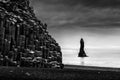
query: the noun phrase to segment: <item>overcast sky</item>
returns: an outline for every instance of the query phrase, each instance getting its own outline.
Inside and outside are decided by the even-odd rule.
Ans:
[[[88,48],[120,48],[120,0],[31,0],[31,6],[35,7],[34,8],[34,11],[37,17],[43,22],[48,24],[48,29],[49,33],[53,36],[63,49],[64,48],[75,48],[73,49],[79,48],[79,41],[82,36],[85,41],[85,47]]]

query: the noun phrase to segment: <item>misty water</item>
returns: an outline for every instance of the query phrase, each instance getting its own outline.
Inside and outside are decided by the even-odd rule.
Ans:
[[[79,50],[77,49],[62,49],[63,55],[63,63],[66,64],[78,65],[89,66],[93,66],[108,67],[115,67],[120,68],[120,49],[88,49],[87,48],[86,53],[89,57],[85,57],[84,59],[79,58],[78,55]]]

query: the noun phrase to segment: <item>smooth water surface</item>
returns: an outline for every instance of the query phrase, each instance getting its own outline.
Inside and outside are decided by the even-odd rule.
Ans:
[[[63,63],[66,64],[80,65],[89,66],[93,66],[108,67],[115,67],[120,68],[120,50],[118,49],[87,49],[86,52],[88,56],[88,57],[83,58],[79,58],[78,55],[79,50],[77,49],[66,49],[66,50],[64,49],[62,50],[63,54]]]

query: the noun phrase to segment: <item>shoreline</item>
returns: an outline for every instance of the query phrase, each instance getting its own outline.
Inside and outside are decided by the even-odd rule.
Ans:
[[[84,65],[86,66],[82,65],[73,65],[65,64],[65,68],[74,69],[78,69],[91,70],[95,70],[108,71],[115,71],[120,72],[120,68],[110,67],[106,67],[94,66],[88,66]]]
[[[101,68],[97,67],[81,66],[69,65],[65,65],[65,68],[64,69],[48,68],[37,68],[21,67],[0,67],[0,80],[120,80],[120,68]]]

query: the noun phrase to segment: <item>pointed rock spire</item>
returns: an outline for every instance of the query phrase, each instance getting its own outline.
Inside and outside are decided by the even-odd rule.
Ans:
[[[78,57],[87,57],[87,56],[84,49],[84,42],[83,38],[81,38],[80,43],[80,49],[78,55]]]

